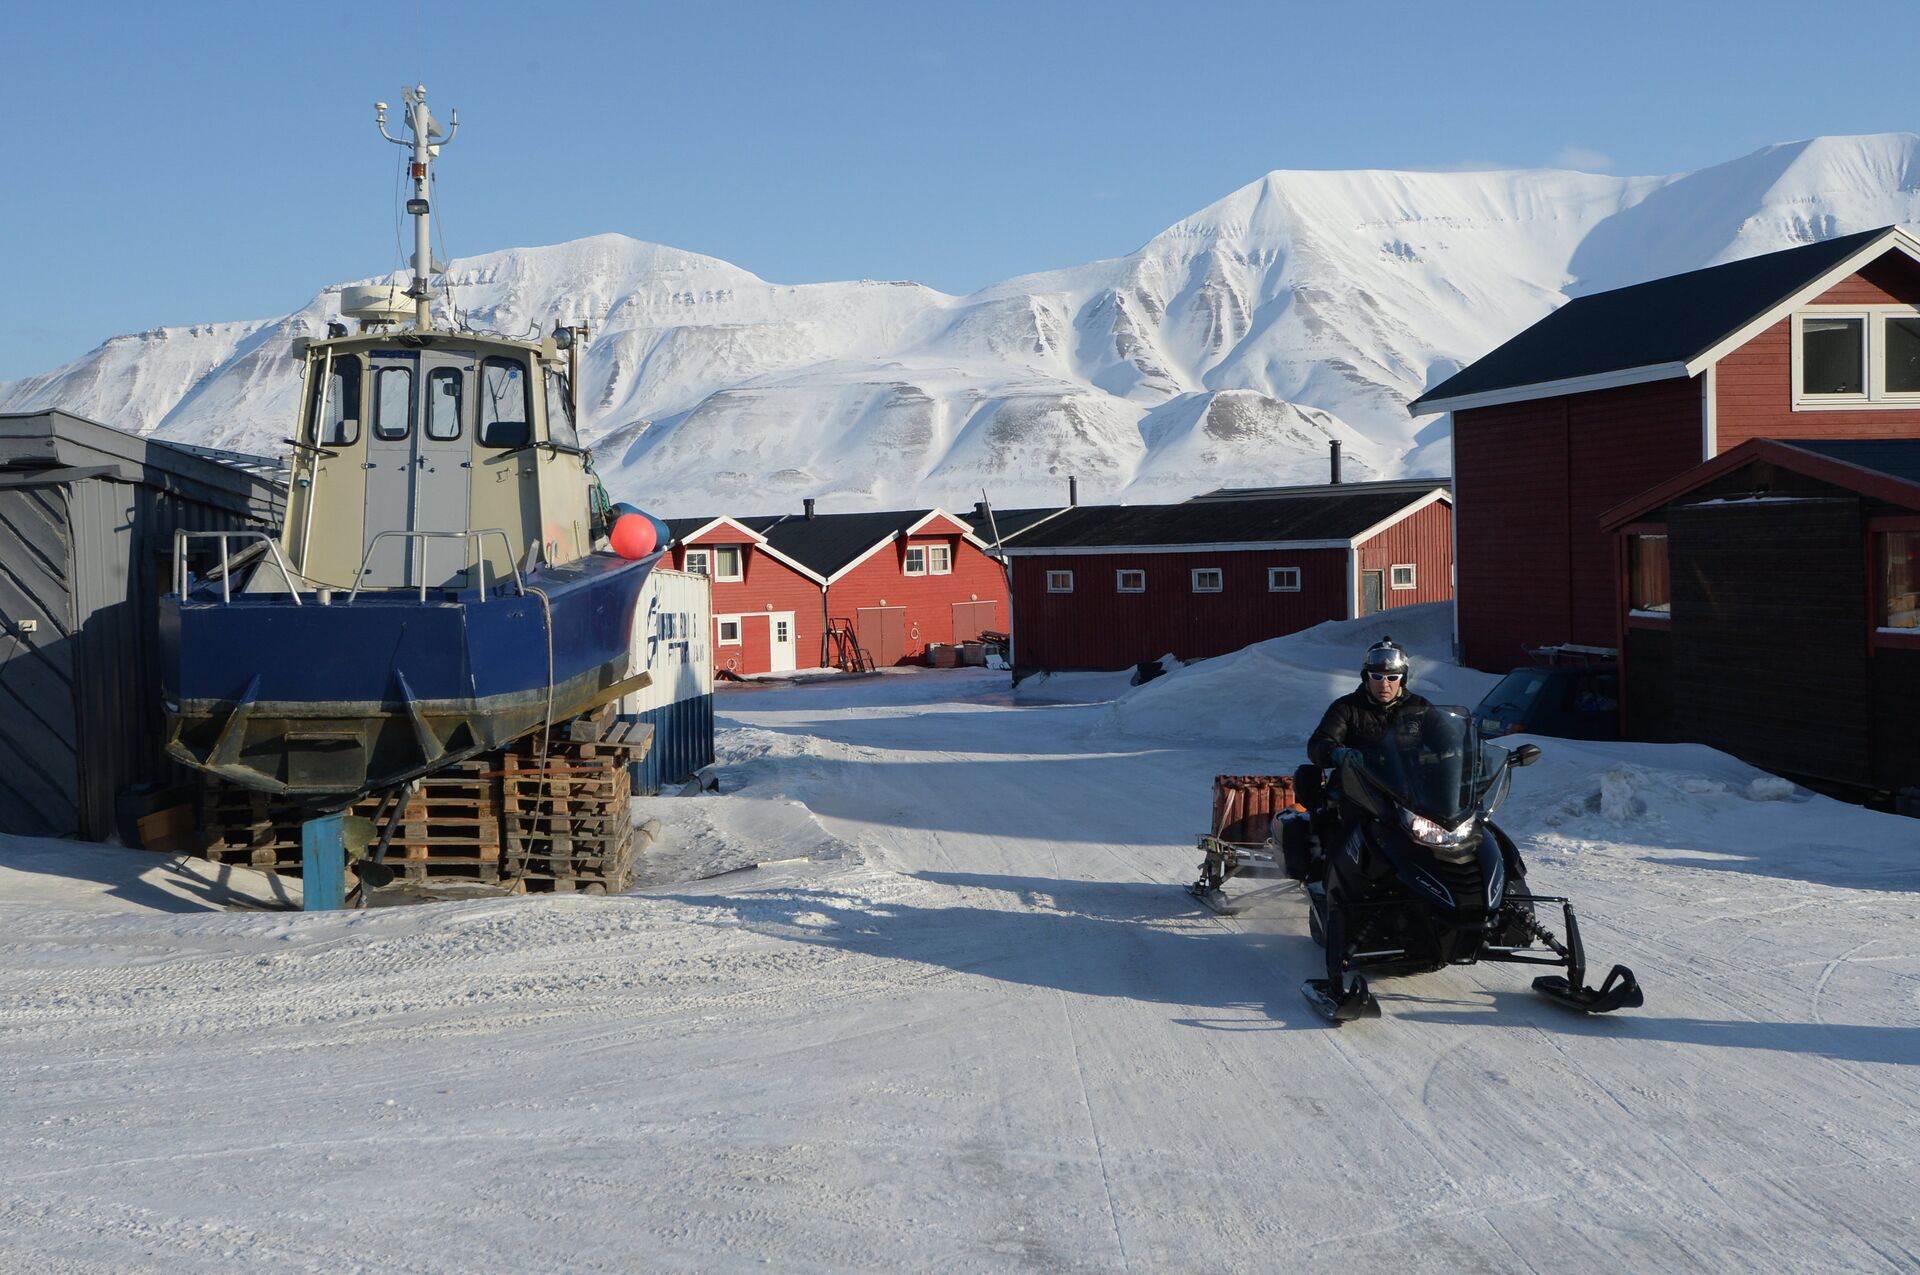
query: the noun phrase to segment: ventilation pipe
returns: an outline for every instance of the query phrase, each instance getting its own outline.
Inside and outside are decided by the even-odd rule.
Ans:
[[[815,518],[815,498],[803,498],[804,519],[811,521]]]
[[[1330,484],[1337,485],[1341,483],[1341,460],[1342,444],[1338,439],[1330,440]]]
[[[1077,476],[1069,476],[1069,506],[1077,506],[1078,502],[1077,491]]]

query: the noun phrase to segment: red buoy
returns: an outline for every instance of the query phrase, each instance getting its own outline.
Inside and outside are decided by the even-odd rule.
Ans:
[[[642,513],[628,513],[620,516],[615,522],[610,535],[611,546],[616,553],[627,559],[640,559],[654,552],[658,544],[658,538],[654,522]]]

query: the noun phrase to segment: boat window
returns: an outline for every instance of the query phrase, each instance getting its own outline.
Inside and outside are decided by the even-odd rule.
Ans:
[[[393,440],[407,437],[411,430],[414,407],[411,367],[389,367],[378,368],[375,381],[374,434],[378,439]]]
[[[349,445],[357,442],[360,427],[361,371],[359,359],[349,358],[336,358],[327,377],[314,377],[312,384],[312,399],[308,413],[310,422],[319,410],[319,402],[324,383],[326,407],[324,420],[320,422],[317,441],[320,446]]]
[[[573,416],[570,383],[565,375],[557,371],[549,371],[545,377],[547,414],[550,441],[569,447],[579,447],[576,423]]]
[[[478,440],[484,445],[494,447],[520,446],[531,441],[529,421],[531,413],[529,388],[524,366],[517,361],[494,355],[483,362]]]
[[[460,369],[443,367],[430,370],[428,380],[426,433],[428,438],[441,441],[457,439],[461,432],[461,388],[462,374]]]

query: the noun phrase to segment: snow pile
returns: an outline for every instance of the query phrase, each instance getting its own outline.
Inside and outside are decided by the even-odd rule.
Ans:
[[[1190,664],[1125,693],[1111,707],[1104,723],[1108,729],[1131,736],[1177,739],[1208,739],[1270,745],[1301,762],[1304,743],[1332,700],[1356,688],[1361,654],[1385,635],[1408,650],[1413,667],[1411,688],[1436,703],[1474,706],[1499,679],[1451,663],[1453,608],[1448,602],[1398,608],[1358,620],[1327,622],[1302,632],[1259,643],[1230,654]]]
[[[1791,142],[1685,175],[1623,178],[1568,172],[1273,172],[1180,221],[1125,257],[1012,279],[957,298],[909,282],[770,283],[724,261],[613,234],[456,260],[449,271],[458,303],[474,324],[516,334],[586,321],[595,332],[582,377],[586,431],[611,492],[668,515],[779,511],[816,495],[831,509],[971,505],[984,486],[1001,506],[1058,502],[1071,473],[1091,500],[1171,501],[1214,486],[1321,481],[1330,439],[1344,443],[1350,478],[1444,472],[1450,465],[1445,423],[1408,419],[1405,403],[1575,295],[1920,217],[1920,136],[1888,134]],[[298,389],[288,341],[321,333],[338,308],[332,289],[285,318],[161,329],[113,339],[69,365],[0,386],[0,412],[52,406],[178,440],[278,454]]]

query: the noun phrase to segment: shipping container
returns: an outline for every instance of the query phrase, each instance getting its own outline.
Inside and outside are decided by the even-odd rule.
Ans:
[[[635,617],[630,670],[651,673],[651,685],[619,701],[622,718],[654,726],[654,740],[644,759],[632,765],[633,792],[640,795],[656,795],[662,788],[682,783],[714,761],[712,588],[705,574],[656,568],[643,587]]]

